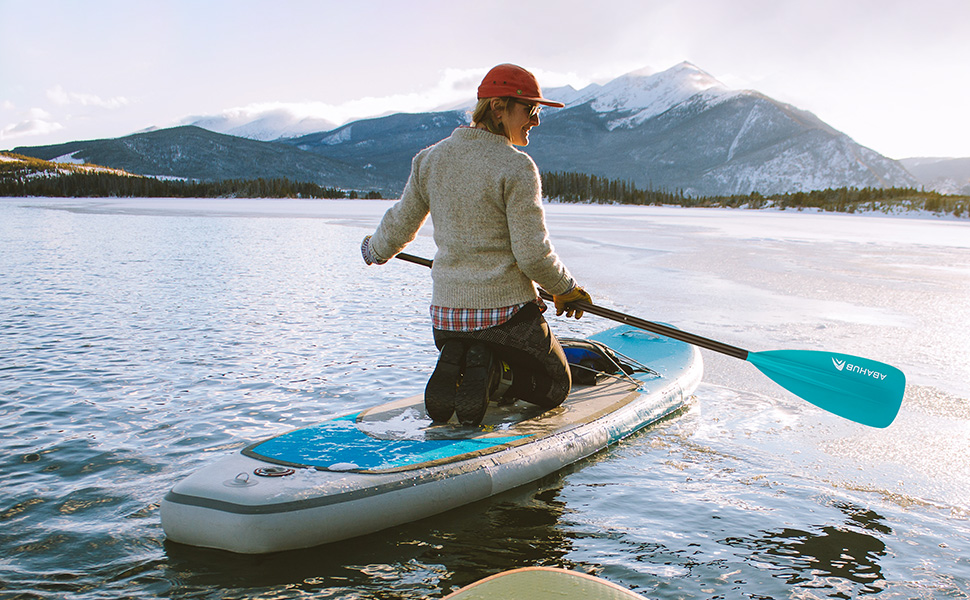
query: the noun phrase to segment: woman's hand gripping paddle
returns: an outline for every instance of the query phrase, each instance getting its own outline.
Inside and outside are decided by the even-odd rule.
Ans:
[[[888,364],[860,357],[823,351],[797,350],[780,350],[761,352],[752,352],[693,334],[665,325],[648,321],[586,302],[578,301],[570,304],[573,308],[749,362],[774,382],[807,401],[825,410],[850,420],[873,427],[886,427],[892,423],[898,413],[905,390],[905,376],[902,371]],[[400,252],[396,258],[431,268],[433,261]],[[540,289],[539,294],[543,299],[551,301],[554,296]]]

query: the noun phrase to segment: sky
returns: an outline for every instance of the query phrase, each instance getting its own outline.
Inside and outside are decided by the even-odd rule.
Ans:
[[[661,71],[688,60],[733,89],[752,89],[811,112],[860,143],[889,157],[970,157],[970,0],[619,0],[534,2],[529,0],[361,0],[357,1],[139,0],[0,0],[0,149],[123,136],[152,127],[171,127],[201,116],[255,114],[271,108],[338,123],[393,112],[419,112],[472,100],[478,83],[492,65],[511,61],[535,72],[543,88],[605,82],[636,69]]]

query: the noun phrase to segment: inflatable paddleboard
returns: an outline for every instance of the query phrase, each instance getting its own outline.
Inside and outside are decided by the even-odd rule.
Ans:
[[[392,402],[257,442],[195,473],[175,485],[161,503],[161,523],[169,541],[242,553],[262,553],[309,547],[363,535],[437,514],[537,480],[587,456],[682,408],[701,380],[702,362],[696,347],[625,325],[595,334],[587,340],[561,340],[574,373],[574,386],[563,405],[548,411],[524,402],[491,405],[480,428],[461,427],[456,421],[434,425],[424,411],[423,394]]]
[[[443,600],[646,600],[644,597],[609,581],[587,574],[561,569],[546,567],[530,567],[503,572],[483,579],[446,596]]]

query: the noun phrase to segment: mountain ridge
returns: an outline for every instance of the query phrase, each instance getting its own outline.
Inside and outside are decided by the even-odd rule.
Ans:
[[[970,157],[964,158],[915,157],[899,160],[926,188],[945,194],[970,195]]]
[[[526,150],[542,171],[581,172],[630,182],[644,188],[672,190],[695,196],[719,196],[751,193],[787,193],[839,187],[916,187],[921,184],[899,163],[861,146],[808,111],[777,101],[755,90],[732,90],[692,63],[684,62],[662,72],[633,71],[604,84],[591,84],[579,90],[568,87],[545,90],[547,96],[564,101],[564,109],[544,109],[540,125]],[[448,136],[457,127],[469,124],[469,113],[462,109],[417,113],[401,113],[350,122],[340,126],[293,137],[262,141],[212,132],[208,139],[198,126],[165,129],[108,140],[69,143],[50,147],[18,148],[14,151],[46,158],[77,157],[143,174],[209,179],[229,177],[281,177],[352,189],[375,189],[394,195],[403,189],[414,153]],[[253,133],[272,123],[293,124],[283,115],[278,120],[220,121],[220,126]],[[143,136],[155,136],[154,147]]]
[[[193,125],[185,125],[115,138],[72,142],[47,146],[14,148],[13,152],[46,160],[79,161],[121,169],[140,175],[213,181],[231,179],[283,178],[351,189],[372,189],[387,190],[392,187],[388,181],[363,169],[323,156],[306,153],[287,144],[260,141],[217,133]]]
[[[912,187],[919,184],[901,165],[859,145],[810,113],[751,90],[731,90],[691,63],[684,62],[657,74],[633,71],[604,85],[592,85],[574,94],[563,109],[544,109],[541,125],[526,149],[542,171],[575,171],[630,181],[641,187],[682,191],[689,195],[715,196],[751,193],[783,193],[842,187]],[[350,162],[366,160],[365,146],[382,146],[382,164],[402,187],[411,156],[423,146],[402,139],[396,126],[381,127],[382,119],[371,119],[369,130],[342,139],[334,133],[348,131],[342,127],[330,133],[328,144],[308,144],[287,140],[309,151]],[[408,116],[428,130],[436,128],[427,121],[441,118],[453,126],[462,124],[453,111]],[[446,128],[425,139],[428,143],[446,136],[451,132]],[[555,95],[561,88],[545,94],[556,100]]]

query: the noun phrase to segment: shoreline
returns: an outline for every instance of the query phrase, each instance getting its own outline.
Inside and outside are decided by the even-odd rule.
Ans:
[[[761,240],[772,239],[799,243],[832,241],[887,244],[901,243],[961,248],[970,248],[970,220],[953,218],[910,218],[880,213],[862,214],[803,210],[757,209],[564,203],[544,203],[553,239],[560,227],[559,220],[567,221],[582,217],[593,219],[607,215],[623,215],[631,219],[644,221],[644,225],[687,228],[743,239]],[[65,211],[82,214],[187,217],[245,217],[330,219],[346,225],[368,228],[375,227],[383,214],[396,200],[388,199],[340,199],[330,200],[308,199],[174,198],[92,198],[0,197],[0,202],[16,203],[23,207]],[[421,231],[429,235],[433,228],[430,219]],[[818,222],[825,219],[826,227],[818,228]],[[576,223],[569,223],[569,228],[574,229]]]
[[[363,206],[368,203],[394,204],[398,199],[337,198],[333,199],[319,198],[206,198],[156,197],[62,197],[40,196],[0,196],[0,201],[24,202],[77,203],[112,205],[118,206],[117,212],[121,212],[124,205],[137,202],[142,210],[147,203],[158,203],[153,208],[170,212],[174,209],[200,209],[200,203],[220,204],[220,209],[234,203],[232,212],[241,213],[257,212],[246,206],[255,203],[273,203],[275,208],[286,204],[305,206],[330,205],[340,203],[350,203]],[[854,217],[874,217],[942,222],[970,223],[970,217],[958,217],[951,214],[934,212],[918,209],[908,209],[888,211],[870,210],[849,212],[824,210],[816,207],[790,208],[769,206],[762,208],[736,207],[713,207],[670,205],[643,205],[616,203],[572,202],[544,199],[544,207],[562,206],[567,207],[595,207],[644,210],[657,209],[667,210],[672,209],[695,211],[720,211],[736,213],[793,214]],[[288,209],[281,214],[288,216],[292,209]]]

